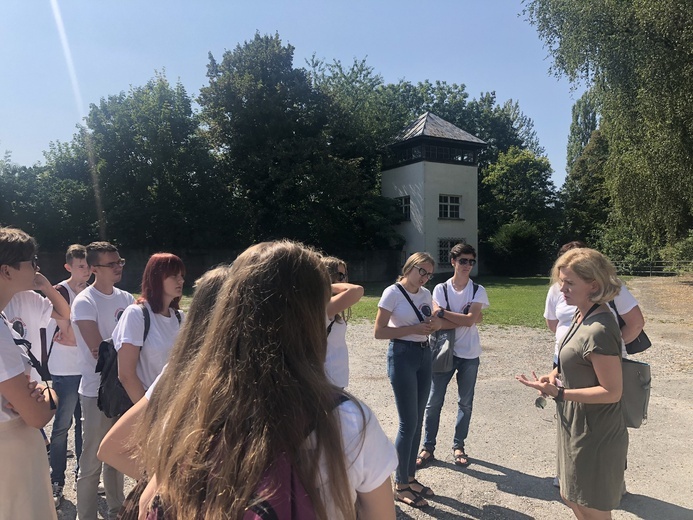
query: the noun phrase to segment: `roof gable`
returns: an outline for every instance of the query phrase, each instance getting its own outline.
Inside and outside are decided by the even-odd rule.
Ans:
[[[395,139],[395,143],[399,143],[419,137],[429,137],[438,138],[481,145],[487,145],[484,141],[446,121],[438,116],[429,112],[425,112],[414,121]]]

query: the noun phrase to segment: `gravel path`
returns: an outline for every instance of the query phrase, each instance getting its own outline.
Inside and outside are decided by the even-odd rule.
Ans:
[[[456,413],[456,385],[451,383],[442,414],[436,462],[416,475],[423,483],[433,488],[437,496],[430,500],[431,507],[420,511],[398,504],[398,519],[544,519],[571,518],[570,511],[562,503],[552,480],[555,473],[555,421],[552,406],[540,411],[533,406],[534,394],[514,380],[515,374],[548,369],[553,353],[553,335],[547,330],[518,327],[481,326],[483,352],[467,449],[473,463],[466,470],[454,466],[450,448]],[[649,410],[649,423],[637,430],[630,430],[629,468],[626,474],[628,493],[612,517],[619,519],[693,520],[693,462],[690,433],[693,429],[693,302],[693,277],[662,279],[635,279],[628,284],[640,302],[647,320],[646,330],[654,346],[636,359],[652,364],[653,385]],[[373,339],[371,322],[350,323],[347,336],[351,359],[350,391],[371,407],[388,435],[394,440],[398,421],[391,388],[386,373],[385,359],[387,343]],[[69,459],[65,501],[59,512],[60,520],[72,520],[76,517],[70,472],[75,459]]]

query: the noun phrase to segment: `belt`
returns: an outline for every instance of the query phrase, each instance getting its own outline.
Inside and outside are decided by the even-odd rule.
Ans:
[[[416,346],[423,349],[424,348],[428,348],[429,346],[429,341],[427,340],[423,342],[419,342],[407,340],[395,339],[394,338],[393,342],[399,343],[407,345]]]

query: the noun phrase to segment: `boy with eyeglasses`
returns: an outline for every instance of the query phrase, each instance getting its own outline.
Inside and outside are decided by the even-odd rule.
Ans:
[[[51,322],[49,330],[53,339],[49,352],[48,365],[52,376],[53,388],[58,395],[59,401],[52,429],[50,444],[50,460],[53,497],[56,508],[61,506],[67,461],[68,432],[74,419],[75,452],[78,462],[82,449],[82,424],[78,390],[81,379],[81,375],[78,364],[77,345],[73,329],[70,321],[56,321]],[[69,278],[54,286],[68,304],[72,303],[80,292],[86,288],[91,273],[86,261],[86,249],[84,245],[74,244],[67,248],[65,268],[70,274]],[[75,481],[78,473],[79,464],[77,463],[75,469]]]
[[[97,457],[98,448],[103,438],[116,420],[105,416],[98,408],[97,403],[100,376],[95,370],[100,342],[110,337],[122,313],[135,300],[131,294],[113,286],[121,280],[124,261],[120,256],[116,247],[107,242],[94,242],[86,246],[86,258],[88,266],[95,277],[94,282],[75,297],[72,308],[72,319],[78,350],[78,360],[82,377],[79,388],[80,400],[83,417],[83,448],[79,461],[80,471],[77,483],[77,511],[79,520],[97,520],[98,498],[97,491],[100,477],[103,467],[103,477],[110,518],[115,518],[124,500],[123,475],[110,466],[102,464]]]
[[[468,434],[481,350],[480,338],[476,324],[481,321],[482,310],[489,306],[486,290],[471,280],[470,274],[476,262],[476,251],[472,245],[460,243],[452,247],[450,254],[450,261],[454,269],[454,276],[444,283],[436,286],[433,293],[434,314],[443,321],[442,329],[455,329],[455,337],[452,370],[441,373],[433,373],[431,389],[426,407],[424,422],[424,440],[422,449],[416,461],[418,468],[424,467],[433,460],[441,412],[448,384],[456,372],[458,391],[458,411],[452,448],[455,465],[467,467],[470,462],[465,450],[465,441]]]

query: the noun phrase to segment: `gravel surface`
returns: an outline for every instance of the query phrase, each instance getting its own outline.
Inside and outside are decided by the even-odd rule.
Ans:
[[[417,478],[437,493],[426,510],[416,510],[402,504],[397,505],[397,519],[552,519],[573,517],[551,482],[555,474],[555,420],[552,405],[541,411],[533,406],[535,395],[513,379],[516,374],[547,371],[552,361],[553,337],[549,330],[481,325],[480,333],[483,351],[469,436],[465,447],[473,462],[466,470],[453,465],[451,445],[456,412],[456,384],[451,383],[442,413],[436,462],[417,473]],[[653,380],[648,423],[637,430],[630,430],[629,467],[626,476],[628,493],[612,516],[616,519],[653,519],[662,520],[693,519],[693,462],[690,433],[693,429],[693,277],[634,279],[627,283],[640,302],[647,320],[645,328],[654,346],[635,359],[652,364]],[[350,391],[373,409],[387,434],[394,440],[398,422],[392,391],[386,373],[386,342],[373,339],[372,322],[350,323],[347,337],[351,358]],[[69,459],[65,500],[59,511],[60,520],[72,520],[76,517],[71,476],[74,459]],[[101,511],[106,512],[105,499],[101,499]]]

